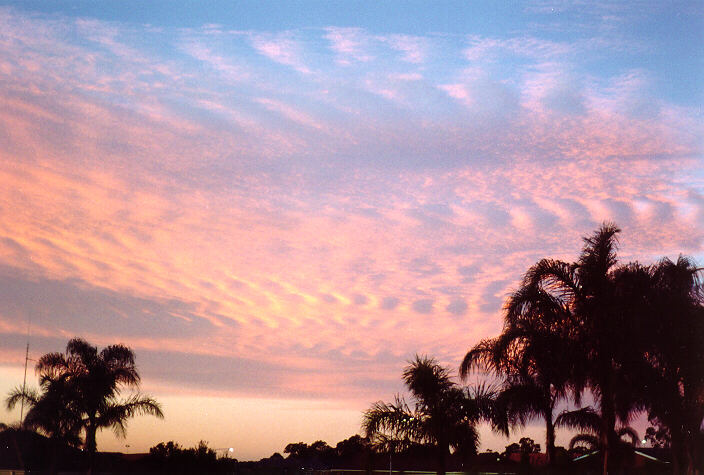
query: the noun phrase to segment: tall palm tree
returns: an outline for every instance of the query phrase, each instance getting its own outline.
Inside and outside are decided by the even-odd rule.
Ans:
[[[42,379],[65,381],[72,404],[82,417],[81,427],[85,432],[84,447],[89,456],[91,466],[97,448],[96,441],[96,431],[105,428],[113,428],[118,435],[124,435],[126,419],[139,414],[150,414],[163,419],[163,414],[159,404],[152,398],[138,394],[134,394],[124,400],[118,399],[123,389],[138,389],[140,378],[136,368],[134,354],[131,349],[123,345],[110,345],[99,352],[96,347],[79,338],[74,338],[68,342],[65,353],[51,353],[43,355],[37,362],[36,369]]]
[[[387,449],[404,448],[416,443],[431,444],[436,450],[438,472],[442,475],[446,472],[447,459],[452,449],[466,453],[476,452],[479,438],[475,425],[480,419],[491,419],[493,398],[493,394],[490,388],[482,386],[473,390],[461,388],[451,380],[448,370],[440,365],[432,358],[417,356],[404,370],[403,379],[415,402],[412,410],[402,397],[397,396],[394,403],[375,402],[364,414],[363,429],[368,437],[377,444],[383,444]]]
[[[640,408],[637,398],[622,389],[629,388],[633,366],[642,360],[638,346],[628,336],[635,331],[636,310],[630,299],[638,300],[641,296],[620,292],[619,279],[641,271],[637,266],[619,266],[616,258],[617,235],[620,231],[614,224],[605,223],[591,236],[584,239],[585,245],[577,262],[572,264],[550,259],[543,259],[529,269],[524,280],[524,286],[547,292],[566,307],[574,317],[571,324],[572,343],[580,356],[572,361],[571,382],[578,396],[586,387],[590,389],[599,407],[601,428],[599,434],[603,455],[603,473],[608,471],[610,450],[618,444],[618,437],[615,429],[617,418],[626,426],[632,414]]]
[[[546,453],[549,464],[555,459],[555,436],[554,411],[556,404],[567,396],[570,373],[569,356],[573,347],[570,343],[570,320],[572,316],[569,310],[562,302],[540,288],[524,285],[509,298],[505,306],[504,328],[502,334],[495,338],[483,340],[467,353],[460,367],[460,374],[464,379],[474,369],[490,372],[504,381],[497,397],[497,406],[503,414],[501,429],[507,435],[511,426],[523,426],[532,418],[542,418],[546,425]]]

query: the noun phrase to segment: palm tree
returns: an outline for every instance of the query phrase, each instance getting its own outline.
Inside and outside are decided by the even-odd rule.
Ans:
[[[51,450],[50,473],[56,473],[59,447],[64,444],[76,447],[80,446],[82,442],[80,436],[82,425],[82,419],[76,403],[75,393],[71,384],[63,377],[56,378],[45,375],[40,380],[41,392],[27,388],[23,389],[17,388],[10,392],[6,400],[7,409],[12,410],[19,403],[24,402],[29,408],[20,427],[41,432],[50,439]]]
[[[497,397],[497,405],[503,414],[501,429],[508,436],[510,426],[523,426],[531,419],[538,417],[544,419],[546,426],[546,451],[548,463],[554,461],[555,449],[555,428],[553,415],[556,404],[567,396],[572,346],[569,335],[571,314],[567,307],[542,289],[525,284],[520,289],[512,294],[505,306],[504,330],[500,336],[482,341],[467,353],[460,367],[460,374],[464,379],[474,369],[490,372],[504,381]]]
[[[74,338],[68,342],[65,353],[51,353],[43,355],[37,362],[36,369],[42,380],[65,380],[66,388],[65,396],[71,401],[71,407],[82,416],[81,427],[85,432],[85,440],[84,447],[89,456],[91,467],[96,448],[96,434],[98,430],[110,427],[121,437],[125,434],[127,419],[139,414],[150,414],[163,419],[163,414],[159,404],[152,398],[138,394],[134,394],[123,401],[119,399],[122,389],[138,389],[140,378],[136,369],[134,354],[130,348],[122,345],[110,345],[99,352],[96,347],[79,338]]]
[[[671,436],[673,453],[673,464],[677,472],[682,468],[688,473],[694,473],[701,451],[696,445],[702,440],[701,426],[704,421],[704,287],[699,277],[701,271],[689,258],[681,257],[675,263],[666,258],[650,268],[650,284],[652,288],[649,310],[646,314],[640,337],[644,344],[644,352],[651,373],[641,379],[643,392],[650,419],[667,428]]]
[[[600,415],[590,407],[587,407],[571,411],[565,410],[556,418],[555,425],[558,427],[563,427],[571,429],[577,429],[583,432],[572,437],[569,444],[569,449],[571,450],[578,446],[584,447],[590,451],[597,451],[600,447],[600,432],[602,428],[601,419]],[[637,432],[631,426],[622,426],[615,430],[617,444],[611,448],[616,450],[622,454],[630,452],[637,446],[640,439]]]
[[[599,430],[594,432],[599,441],[603,457],[603,473],[608,470],[610,449],[620,446],[620,437],[616,428],[617,420],[624,428],[635,413],[647,409],[651,418],[671,431],[675,464],[686,463],[690,474],[697,463],[697,446],[704,438],[701,428],[704,417],[704,290],[696,266],[684,257],[675,263],[665,260],[650,268],[634,262],[619,266],[616,255],[618,228],[606,222],[591,236],[586,238],[581,255],[575,264],[546,258],[533,265],[525,275],[520,288],[507,303],[504,330],[500,337],[483,341],[468,353],[461,368],[463,375],[476,366],[506,378],[506,397],[513,403],[522,402],[523,407],[504,403],[509,423],[522,422],[522,418],[541,414],[546,420],[548,440],[551,434],[550,419],[556,396],[563,397],[569,389],[578,404],[584,390],[590,389],[598,408]]]
[[[642,300],[642,295],[629,292],[618,284],[622,281],[633,281],[632,276],[642,274],[642,269],[639,265],[617,266],[616,250],[618,229],[614,224],[605,223],[590,237],[584,239],[585,245],[578,261],[572,264],[550,259],[543,259],[528,270],[523,283],[524,287],[532,288],[534,292],[545,291],[567,308],[573,317],[570,324],[571,343],[579,356],[571,361],[572,366],[570,379],[577,398],[586,387],[591,390],[600,409],[600,443],[603,453],[603,473],[607,472],[610,450],[618,444],[618,437],[615,429],[618,418],[625,426],[634,412],[642,408],[642,403],[635,395],[623,389],[631,387],[632,376],[642,370],[642,358],[636,340],[624,337],[634,334],[638,316],[636,310],[643,307],[634,303]]]
[[[378,446],[382,446],[390,451],[406,448],[414,444],[431,444],[436,450],[438,473],[445,474],[447,460],[451,449],[465,453],[475,453],[479,438],[475,425],[481,419],[490,419],[492,412],[493,394],[490,388],[481,386],[473,390],[461,388],[451,380],[448,370],[440,365],[432,358],[418,356],[404,369],[403,378],[415,402],[412,410],[402,397],[396,396],[394,403],[375,402],[364,414],[363,428],[367,436]]]
[[[22,390],[17,388],[10,392],[6,400],[7,409],[12,410],[19,403],[23,401],[29,408],[22,423],[23,427],[40,432],[51,439],[76,447],[82,444],[80,436],[82,421],[74,400],[70,395],[70,388],[64,379],[52,380],[44,379],[41,383],[41,392],[31,389]]]

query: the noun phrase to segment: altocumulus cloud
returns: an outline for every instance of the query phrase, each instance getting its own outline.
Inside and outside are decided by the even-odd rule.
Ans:
[[[404,361],[418,351],[455,363],[474,342],[499,330],[501,304],[527,267],[543,256],[573,259],[583,236],[609,218],[624,228],[622,257],[646,260],[682,252],[702,257],[704,198],[701,138],[704,128],[696,107],[676,103],[658,90],[658,70],[650,70],[638,38],[591,26],[580,29],[585,41],[553,37],[546,29],[526,27],[505,36],[410,34],[335,27],[266,31],[234,31],[225,27],[161,28],[26,13],[18,9],[1,8],[0,26],[7,40],[0,42],[0,283],[0,337],[7,342],[24,333],[28,316],[43,348],[58,341],[49,332],[86,333],[100,343],[119,338],[137,349],[146,375],[174,387],[192,381],[214,393],[367,399],[392,391]],[[21,347],[0,353],[3,362],[20,362]],[[632,52],[631,64],[620,61],[627,50]],[[605,62],[611,67],[589,69]]]

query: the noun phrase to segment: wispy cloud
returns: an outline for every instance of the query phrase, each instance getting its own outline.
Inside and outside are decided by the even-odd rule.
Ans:
[[[302,53],[302,47],[296,39],[290,37],[290,34],[284,33],[279,35],[265,34],[253,34],[249,37],[253,47],[261,54],[279,63],[289,66],[302,73],[308,74],[312,71],[305,65]]]
[[[324,126],[313,118],[307,114],[279,101],[267,98],[259,98],[255,101],[267,108],[267,109],[278,113],[290,120],[314,129],[322,130]]]
[[[532,58],[543,60],[549,60],[561,57],[574,52],[574,47],[566,43],[562,43],[538,38],[532,36],[528,36],[504,39],[478,36],[474,35],[469,37],[469,46],[464,50],[464,54],[467,59],[471,61],[486,60],[495,60],[499,57],[507,54]]]
[[[236,82],[239,82],[250,78],[246,68],[233,63],[231,59],[214,51],[211,47],[201,42],[192,41],[183,45],[183,50],[194,58],[204,63],[215,71],[221,73],[225,79]]]
[[[421,64],[425,62],[428,56],[430,42],[428,38],[416,36],[404,35],[390,35],[379,37],[379,40],[387,44],[392,48],[402,53],[402,59],[407,62],[415,64]]]
[[[326,29],[325,37],[330,43],[330,48],[338,54],[337,61],[341,64],[348,65],[354,62],[366,62],[370,61],[374,58],[369,51],[369,43],[370,39],[367,33],[363,29],[348,27],[330,27]]]

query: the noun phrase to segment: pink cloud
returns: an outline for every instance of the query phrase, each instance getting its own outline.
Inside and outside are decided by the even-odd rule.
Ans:
[[[325,37],[330,43],[330,48],[338,54],[338,62],[345,65],[353,63],[351,61],[360,62],[368,62],[374,58],[368,51],[369,45],[368,46],[369,39],[364,30],[357,28],[327,27]]]
[[[649,85],[635,72],[604,82],[590,80],[572,90],[586,106],[570,114],[548,107],[545,99],[569,81],[570,68],[549,60],[510,83],[484,69],[454,72],[438,83],[431,71],[405,70],[423,58],[401,38],[397,46],[411,65],[368,73],[373,47],[364,30],[326,29],[333,50],[346,65],[315,65],[316,75],[295,75],[302,85],[293,92],[270,74],[227,54],[217,42],[186,41],[184,62],[154,62],[166,72],[160,87],[138,79],[144,68],[112,48],[86,56],[82,48],[31,23],[26,35],[10,20],[8,34],[31,43],[29,47],[1,44],[0,74],[6,86],[0,96],[0,263],[20,278],[47,286],[64,284],[79,295],[98,295],[112,303],[102,316],[108,324],[128,318],[149,322],[170,322],[175,332],[166,335],[152,329],[125,341],[155,358],[159,351],[218,359],[223,366],[249,357],[249,363],[300,372],[301,378],[283,376],[270,385],[210,387],[220,394],[266,395],[273,391],[304,397],[369,399],[398,380],[398,367],[414,352],[428,352],[453,365],[473,343],[500,330],[500,303],[530,265],[543,256],[575,259],[583,236],[605,219],[616,219],[624,229],[622,254],[628,259],[668,252],[701,253],[703,200],[689,171],[699,169],[701,125],[689,110],[663,104],[655,115],[642,118],[616,101],[623,97],[640,98]],[[66,337],[81,321],[67,312],[32,326],[36,335]],[[266,39],[257,45],[261,54],[296,68],[298,45]],[[28,303],[18,299],[16,314],[0,313],[0,335],[11,336],[24,330],[12,320],[27,314]],[[559,45],[528,43],[543,57],[568,55]],[[114,335],[95,327],[84,335],[99,344],[110,343]],[[510,94],[518,98],[508,113],[491,115],[492,105],[510,104]],[[376,381],[356,382],[372,363],[377,370]],[[114,60],[115,75],[104,74],[94,63]],[[184,374],[169,374],[158,381],[165,386],[185,379]],[[189,65],[192,60],[214,74],[195,75]],[[522,52],[515,42],[493,47]],[[365,92],[370,90],[398,101],[385,101]],[[47,53],[55,42],[59,59]]]
[[[302,56],[301,46],[297,41],[285,35],[269,35],[253,34],[251,38],[252,45],[259,53],[279,63],[292,67],[298,71],[307,74],[311,72],[305,65]]]
[[[259,98],[255,101],[267,108],[267,109],[278,113],[290,120],[315,129],[322,130],[324,125],[305,113],[279,101],[266,98]]]
[[[472,99],[464,84],[445,84],[443,85],[439,85],[438,88],[442,90],[448,94],[452,98],[457,100],[467,106],[471,107],[473,103]]]
[[[183,45],[183,50],[195,58],[205,63],[222,74],[225,79],[235,82],[239,82],[248,79],[250,75],[246,68],[240,65],[234,63],[228,58],[213,51],[211,47],[199,42],[191,42]]]
[[[428,56],[429,42],[427,38],[417,36],[405,35],[391,35],[379,37],[379,40],[386,43],[392,48],[402,53],[403,53],[402,59],[407,62],[415,64],[421,64],[425,62]]]

